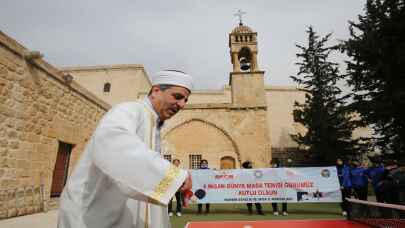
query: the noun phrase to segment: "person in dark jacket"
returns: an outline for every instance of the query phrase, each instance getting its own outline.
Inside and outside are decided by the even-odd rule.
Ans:
[[[209,169],[208,165],[208,161],[206,159],[202,159],[200,162],[200,169]],[[208,214],[210,209],[210,204],[206,203],[208,204],[205,204],[205,209],[206,207],[205,213]],[[202,204],[198,204],[198,213],[201,214],[202,212]]]
[[[382,176],[382,191],[384,195],[384,199],[386,203],[394,204],[398,204],[400,203],[399,184],[399,178],[398,178],[401,171],[400,170],[396,161],[391,159],[386,162],[385,170]]]
[[[273,159],[272,162],[272,167],[275,168],[279,168],[281,167],[281,163],[280,163],[279,159]],[[279,215],[277,203],[272,203],[273,213],[276,217],[277,216]],[[288,216],[287,209],[287,204],[288,203],[284,202],[282,204],[282,215],[286,216],[287,214]]]
[[[382,179],[384,172],[384,167],[381,163],[380,160],[374,159],[370,159],[372,162],[372,166],[366,169],[365,173],[366,175],[371,181],[372,186],[376,197],[376,201],[381,203],[384,202],[384,195],[382,189]]]
[[[253,165],[252,164],[250,161],[246,161],[242,163],[242,168],[247,169],[252,169]],[[265,215],[264,214],[262,210],[262,205],[259,203],[255,203],[255,207],[256,207],[257,214],[261,215]],[[247,207],[248,207],[249,214],[252,214],[253,212],[253,204],[251,203],[247,203]]]
[[[352,187],[353,187],[355,197],[360,200],[367,200],[368,196],[368,179],[366,173],[366,168],[360,166],[359,162],[357,161],[352,161],[352,167],[350,172],[351,176]]]
[[[351,198],[352,186],[350,174],[350,167],[346,164],[344,163],[342,159],[338,158],[336,162],[336,165],[338,176],[342,197],[342,201],[341,205],[342,213],[343,216],[347,216],[348,207],[348,203],[347,198]]]
[[[405,167],[403,165],[401,166],[400,167],[398,163],[398,171],[395,176],[398,182],[399,186],[398,185],[399,195],[399,204],[404,205],[405,205]]]

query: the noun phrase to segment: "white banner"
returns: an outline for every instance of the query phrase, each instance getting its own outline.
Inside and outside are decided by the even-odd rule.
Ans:
[[[192,175],[193,185],[191,202],[204,203],[228,203],[267,202],[341,202],[341,193],[337,175],[337,171],[335,167],[311,167],[309,168],[280,168],[246,169],[222,170],[219,171],[206,169],[196,170],[192,170]]]

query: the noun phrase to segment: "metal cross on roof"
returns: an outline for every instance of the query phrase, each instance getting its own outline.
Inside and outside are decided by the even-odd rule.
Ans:
[[[239,9],[237,12],[237,13],[234,14],[234,16],[238,16],[239,18],[239,25],[243,25],[242,20],[242,15],[247,13],[245,12],[243,12],[243,11]]]

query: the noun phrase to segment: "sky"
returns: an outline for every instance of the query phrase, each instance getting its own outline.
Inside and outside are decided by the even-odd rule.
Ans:
[[[349,38],[348,20],[357,21],[358,14],[363,14],[365,0],[291,0],[287,1],[273,0],[155,0],[2,0],[0,11],[0,30],[15,39],[29,49],[39,51],[45,55],[44,59],[56,67],[77,66],[87,66],[121,64],[143,64],[150,78],[156,72],[162,69],[173,69],[182,70],[194,76],[196,89],[219,89],[228,83],[229,73],[232,69],[228,44],[228,35],[240,20],[234,14],[240,9],[247,13],[242,16],[243,23],[258,33],[258,60],[259,68],[265,71],[265,85],[295,85],[289,76],[297,74],[296,44],[305,45],[307,40],[306,30],[310,24],[321,37],[332,32],[331,44]],[[336,61],[343,62],[345,56],[334,56]]]

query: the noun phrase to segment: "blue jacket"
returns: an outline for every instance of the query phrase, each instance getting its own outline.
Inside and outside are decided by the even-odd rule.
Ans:
[[[366,169],[362,167],[351,168],[351,176],[352,186],[355,188],[360,188],[364,187],[368,185],[368,179],[366,175]]]
[[[337,166],[337,169],[339,181],[340,185],[345,188],[351,188],[352,186],[352,184],[350,176],[350,170],[349,166],[345,165],[341,165],[343,166]]]
[[[371,183],[373,187],[374,190],[377,190],[381,188],[381,183],[384,171],[384,167],[383,166],[379,166],[377,167],[372,167],[368,168],[365,172],[368,178],[371,179]]]

